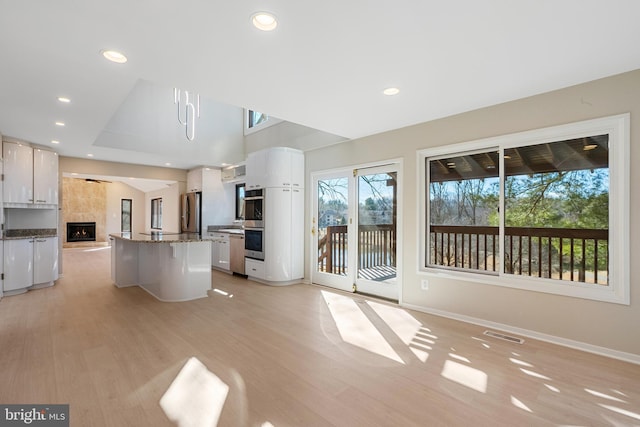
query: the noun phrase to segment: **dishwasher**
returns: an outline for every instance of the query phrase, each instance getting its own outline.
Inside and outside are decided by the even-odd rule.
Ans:
[[[238,274],[245,275],[245,252],[244,235],[237,233],[232,233],[229,235],[230,247],[230,268],[232,272]]]

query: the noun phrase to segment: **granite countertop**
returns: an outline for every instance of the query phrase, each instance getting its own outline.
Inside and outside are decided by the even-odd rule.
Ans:
[[[179,233],[163,232],[137,233],[126,232],[122,233],[116,233],[110,234],[110,237],[123,240],[140,243],[178,243],[197,242],[210,241],[213,239],[207,238],[202,238],[198,233]]]
[[[25,229],[5,230],[4,233],[3,240],[13,240],[28,239],[38,237],[44,238],[51,237],[57,237],[57,229],[54,228],[50,229]]]
[[[207,228],[207,232],[216,232],[232,234],[243,234],[244,236],[244,230],[242,226],[236,225],[209,225]]]

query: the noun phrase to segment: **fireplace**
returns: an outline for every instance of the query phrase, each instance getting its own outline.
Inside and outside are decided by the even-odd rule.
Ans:
[[[92,241],[96,241],[96,222],[67,222],[67,242],[75,242]]]

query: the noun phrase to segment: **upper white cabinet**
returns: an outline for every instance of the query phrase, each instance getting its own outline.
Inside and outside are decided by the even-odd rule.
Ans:
[[[34,203],[39,204],[58,204],[58,157],[57,153],[51,151],[39,149],[34,149],[33,154],[33,162],[34,168],[33,183]]]
[[[295,187],[300,188],[304,188],[304,154],[299,150],[286,147],[276,147],[249,153],[246,164],[246,188],[249,190],[259,188],[267,188],[271,187],[286,188]]]
[[[188,171],[187,178],[187,192],[201,192],[203,189],[203,168],[199,168]]]
[[[4,170],[4,180],[3,185],[5,206],[9,204],[48,205],[58,205],[58,158],[57,153],[50,151],[32,147],[22,143],[4,141],[3,146]]]
[[[10,142],[3,142],[4,176],[4,203],[27,203],[31,204],[34,202],[33,195],[33,148],[25,144]]]

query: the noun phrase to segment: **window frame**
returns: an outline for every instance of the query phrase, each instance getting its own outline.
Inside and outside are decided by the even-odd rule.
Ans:
[[[121,216],[120,220],[121,228],[121,232],[131,232],[132,230],[132,199],[124,198],[122,199],[121,200]],[[124,225],[123,221],[123,217],[125,212],[124,207],[125,202],[128,202],[129,208],[128,215],[129,213],[128,230],[124,230],[123,225]]]
[[[150,200],[151,204],[151,229],[158,230],[162,230],[162,197],[157,198],[153,198]]]
[[[244,199],[245,183],[239,183],[235,185],[235,216],[236,220],[244,220]],[[242,198],[240,195],[240,191],[241,187],[243,190]]]
[[[419,234],[417,255],[418,274],[430,276],[553,294],[630,305],[629,231],[630,219],[630,113],[617,115],[477,140],[418,150],[417,155],[417,186],[419,206]],[[498,148],[500,165],[500,212],[504,212],[504,149],[553,142],[605,133],[609,134],[609,272],[610,278],[608,286],[585,283],[516,275],[504,273],[503,259],[504,241],[504,219],[501,215],[499,235],[500,261],[498,275],[489,275],[472,271],[451,270],[426,265],[428,246],[428,187],[427,160],[440,156],[449,156],[469,152]]]
[[[244,136],[250,135],[254,133],[282,122],[282,120],[277,118],[267,114],[268,119],[263,122],[256,125],[250,127],[250,111],[254,111],[256,110],[246,109],[244,111]]]

